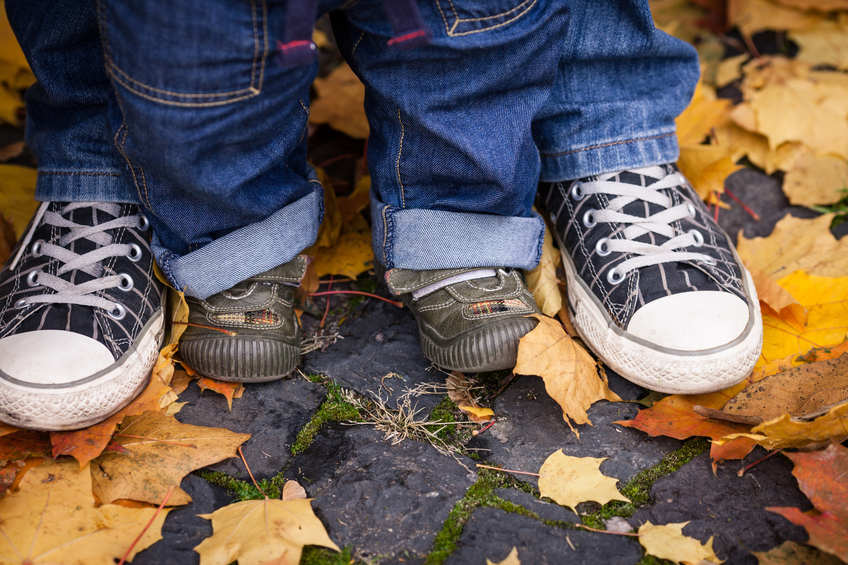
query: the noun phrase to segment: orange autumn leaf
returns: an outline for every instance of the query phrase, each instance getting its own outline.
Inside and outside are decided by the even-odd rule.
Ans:
[[[693,408],[696,404],[686,397],[679,395],[672,395],[657,402],[650,408],[644,409],[639,412],[635,419],[627,421],[618,421],[613,423],[640,430],[652,436],[665,436],[677,439],[685,439],[696,436],[708,437],[712,439],[719,439],[733,433],[747,432],[751,427],[744,425],[707,418],[695,412]]]
[[[232,411],[232,402],[234,398],[241,398],[245,389],[242,383],[220,381],[207,377],[203,376],[198,379],[198,385],[202,391],[207,389],[218,393],[224,396],[228,402],[229,410]]]
[[[780,514],[795,524],[804,527],[809,535],[809,544],[848,562],[848,482],[844,479],[848,471],[848,449],[838,444],[833,444],[823,451],[808,453],[785,453],[795,464],[792,474],[796,477],[799,487],[810,500],[819,513],[803,513],[797,508],[781,508],[771,507],[766,510]]]

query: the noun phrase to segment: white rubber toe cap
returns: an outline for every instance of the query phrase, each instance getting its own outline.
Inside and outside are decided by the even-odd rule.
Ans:
[[[20,381],[42,385],[53,385],[74,382],[93,375],[113,365],[116,361],[106,346],[88,337],[72,332],[57,330],[42,330],[13,335],[0,339],[0,371]]]
[[[748,306],[743,300],[730,293],[715,291],[695,291],[672,295],[650,302],[638,310],[632,318],[627,328],[628,333],[658,346],[679,351],[702,351],[724,346],[736,339],[743,333],[749,322],[750,314]]]

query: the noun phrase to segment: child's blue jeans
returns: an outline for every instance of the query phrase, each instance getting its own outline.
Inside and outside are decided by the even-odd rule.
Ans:
[[[320,12],[330,11],[340,51],[367,86],[366,107],[371,129],[367,155],[372,177],[373,244],[377,260],[389,267],[428,269],[485,266],[532,268],[538,261],[545,224],[531,209],[537,184],[677,160],[674,119],[688,104],[700,71],[694,48],[655,29],[645,0],[419,0],[420,13],[434,34],[431,45],[403,51],[387,45],[392,32],[378,0],[321,0]],[[310,87],[318,64],[284,67],[275,61],[275,45],[285,25],[286,2],[262,0],[6,0],[7,15],[39,81],[27,94],[27,139],[39,165],[38,200],[136,202],[150,212],[156,258],[174,286],[202,299],[291,259],[314,241],[322,215],[322,190],[305,158]]]

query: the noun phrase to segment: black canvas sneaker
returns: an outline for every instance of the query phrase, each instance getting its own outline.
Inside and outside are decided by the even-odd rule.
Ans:
[[[224,381],[243,382],[263,382],[283,378],[296,368],[300,359],[301,328],[293,307],[293,292],[304,276],[308,261],[305,256],[298,256],[291,261],[241,282],[232,288],[202,300],[186,296],[189,307],[189,325],[180,338],[180,358],[193,369],[201,374]]]
[[[385,279],[391,291],[400,296],[403,302],[413,313],[418,323],[423,354],[432,362],[447,369],[469,372],[493,371],[515,367],[519,339],[534,328],[538,322],[528,316],[539,312],[532,295],[527,289],[519,271],[505,268],[477,268],[430,270],[413,270],[394,268],[385,273]]]
[[[659,392],[691,394],[713,392],[739,383],[748,375],[759,357],[762,341],[762,322],[756,292],[751,278],[726,235],[712,219],[685,178],[674,165],[662,165],[540,186],[539,197],[548,214],[562,253],[567,279],[568,304],[573,324],[590,348],[611,368],[636,384]]]
[[[163,286],[154,278],[152,254],[149,245],[149,223],[136,205],[109,203],[66,203],[46,202],[42,204],[0,275],[0,421],[15,426],[43,430],[61,430],[85,427],[109,417],[130,402],[147,384],[162,341],[164,325],[162,304]]]

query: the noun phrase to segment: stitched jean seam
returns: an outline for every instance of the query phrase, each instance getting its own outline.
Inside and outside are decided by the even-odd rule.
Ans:
[[[441,6],[440,0],[435,0],[439,11],[444,22],[447,35],[450,37],[457,37],[490,31],[511,23],[519,19],[530,11],[531,8],[537,4],[538,0],[526,0],[517,6],[505,12],[481,18],[468,18],[464,19],[460,18],[453,3],[453,0],[449,0],[455,20],[452,26],[449,23]],[[522,11],[510,19],[495,25],[488,26],[481,29],[477,29],[463,32],[456,32],[456,28],[461,24],[471,22],[495,19],[505,16],[527,4],[530,2]]]
[[[663,138],[676,135],[676,132],[671,132],[669,133],[627,140],[613,142],[591,146],[579,149],[572,150],[554,153],[540,153],[540,156],[544,158],[551,157],[555,157],[567,155],[585,151],[593,150],[612,146],[624,144]]]
[[[204,93],[192,94],[169,91],[152,87],[132,78],[114,62],[108,42],[108,38],[104,16],[98,2],[98,8],[100,13],[101,35],[104,39],[104,56],[108,73],[117,82],[132,92],[146,99],[168,105],[187,107],[201,107],[218,106],[243,100],[258,95],[263,85],[265,65],[269,50],[267,27],[267,7],[266,0],[259,0],[262,7],[264,49],[260,49],[259,32],[257,24],[256,0],[250,0],[254,34],[254,55],[252,63],[251,83],[248,88],[218,93]],[[211,102],[182,102],[174,100],[168,100],[152,94],[145,93],[141,89],[164,96],[172,97],[178,99],[227,98]],[[259,68],[259,78],[256,80],[257,64]]]

